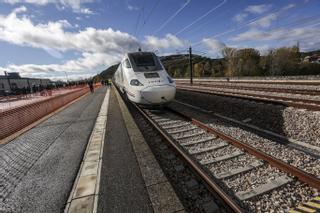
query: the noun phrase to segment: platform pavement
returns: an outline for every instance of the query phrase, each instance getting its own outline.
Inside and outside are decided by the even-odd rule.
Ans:
[[[100,88],[95,91],[95,93],[86,95],[79,100],[60,112],[16,138],[7,144],[0,147],[0,212],[21,212],[26,213],[49,212],[59,212],[63,211],[79,167],[87,143],[106,92],[106,88]]]
[[[106,88],[100,88],[93,94],[89,94],[60,112],[0,148],[0,212],[21,212],[25,213],[50,212],[166,212],[184,212],[183,207],[170,184],[165,177],[129,113],[123,111],[124,103],[120,107],[114,92],[110,92],[110,102],[104,100],[109,99],[109,91],[106,95]],[[83,176],[87,179],[88,172],[92,172],[92,165],[86,166],[86,157],[90,150],[90,144],[93,143],[93,152],[97,152],[95,139],[99,138],[95,133],[101,133],[105,134],[102,138],[102,144],[101,149],[105,151],[99,154],[98,167],[97,181],[93,184],[89,183],[89,188],[80,179],[82,168],[89,168]],[[104,109],[108,104],[109,111],[100,109],[101,104]],[[90,173],[90,181],[95,180]],[[133,127],[127,132],[128,126]],[[143,158],[147,155],[148,162]],[[93,204],[88,209],[88,203]],[[80,185],[78,189],[73,187]],[[91,195],[81,196],[87,193]]]
[[[162,171],[125,104],[113,87],[106,95],[91,137],[89,141],[86,153],[83,158],[82,164],[72,190],[66,206],[65,213],[83,213],[88,212],[92,213],[101,212],[153,212],[157,213],[164,212],[169,213],[184,212],[184,208],[171,185]]]

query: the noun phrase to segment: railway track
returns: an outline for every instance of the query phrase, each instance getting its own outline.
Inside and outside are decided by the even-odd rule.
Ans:
[[[228,80],[217,80],[195,79],[193,80],[197,82],[208,83],[228,83],[232,84],[236,83],[243,84],[259,84],[278,85],[291,85],[298,86],[296,85],[309,86],[320,86],[320,80]],[[188,79],[184,80],[180,79],[176,79],[177,82],[187,83],[191,80]]]
[[[303,89],[285,88],[269,87],[253,86],[239,85],[231,83],[229,84],[216,84],[208,82],[196,82],[191,86],[204,87],[216,88],[229,89],[233,89],[249,91],[269,92],[282,93],[294,94],[305,95],[315,96],[320,95],[320,90],[312,89]],[[190,86],[190,83],[182,82],[178,82],[177,86]]]
[[[137,109],[175,150],[202,179],[211,190],[219,194],[222,199],[230,208],[237,212],[253,211],[258,212],[272,210],[288,210],[302,202],[312,199],[314,192],[320,189],[320,180],[313,175],[269,155],[247,144],[229,136],[197,120],[180,113],[172,109],[168,108],[162,111],[157,111],[142,109],[136,106]]]
[[[240,128],[244,130],[258,135],[268,140],[275,141],[283,145],[287,146],[305,153],[316,158],[320,158],[320,146],[314,145],[304,142],[289,138],[286,136],[276,133],[272,131],[261,128],[255,125],[249,124],[239,120],[234,119],[230,117],[224,116],[218,113],[213,112],[200,107],[176,100],[172,103],[178,106],[182,107],[185,109],[190,108],[213,118],[215,118],[225,122],[224,126],[225,125],[231,125],[236,128]]]
[[[222,89],[215,89],[205,86],[195,86],[177,85],[177,88],[181,90],[191,91],[196,92],[215,95],[232,97],[239,98],[247,99],[256,101],[260,101],[270,103],[281,104],[287,106],[317,111],[320,111],[320,100],[315,98],[310,99],[303,97],[305,98],[299,97],[290,97],[281,95],[264,93],[260,92],[260,94],[256,93],[243,92],[237,91],[225,91]]]

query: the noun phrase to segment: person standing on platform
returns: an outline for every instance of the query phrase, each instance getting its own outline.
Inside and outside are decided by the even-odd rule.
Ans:
[[[91,93],[95,92],[94,91],[93,81],[89,81],[89,84],[88,82]]]

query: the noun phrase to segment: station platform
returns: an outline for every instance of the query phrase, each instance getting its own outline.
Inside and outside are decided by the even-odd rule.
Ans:
[[[156,161],[124,104],[114,89],[103,87],[90,94],[84,96],[74,103],[6,144],[0,146],[0,212],[28,212],[32,213],[43,212],[184,212],[183,207],[171,186]]]

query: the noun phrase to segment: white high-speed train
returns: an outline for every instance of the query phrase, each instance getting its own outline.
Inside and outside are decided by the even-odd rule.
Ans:
[[[176,87],[175,83],[168,74],[165,69],[158,57],[154,53],[150,52],[134,52],[125,54],[114,75],[114,82],[121,92],[125,94],[129,100],[135,103],[143,105],[164,105],[168,103],[174,99],[176,91]]]

